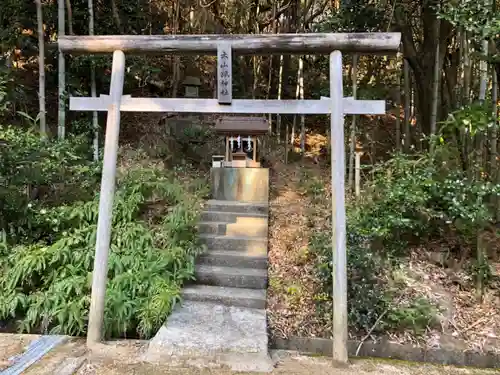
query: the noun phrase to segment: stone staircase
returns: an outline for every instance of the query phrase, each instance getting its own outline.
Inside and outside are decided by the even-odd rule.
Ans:
[[[253,204],[225,201],[209,201],[207,209],[203,214],[199,226],[200,236],[209,250],[198,259],[196,267],[196,273],[197,285],[186,288],[183,293],[186,300],[208,302],[215,302],[230,306],[236,306],[261,309],[265,309],[266,303],[267,271],[267,233],[268,227],[267,204]]]
[[[267,265],[268,223],[268,204],[215,200],[210,200],[202,214],[199,226],[200,237],[209,249],[197,259],[195,272],[196,282],[185,287],[182,294],[184,302],[181,308],[175,310],[150,344],[148,352],[149,360],[154,357],[167,355],[182,362],[192,362],[194,357],[206,364],[216,364],[227,365],[236,371],[255,371],[268,372],[272,370],[272,363],[268,353],[268,341],[266,311],[266,291],[268,279]]]

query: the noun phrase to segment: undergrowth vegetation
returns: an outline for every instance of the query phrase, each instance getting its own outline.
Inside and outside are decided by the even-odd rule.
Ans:
[[[486,245],[479,240],[487,231],[498,237],[493,203],[500,193],[500,187],[490,175],[464,169],[455,143],[445,141],[441,138],[433,151],[411,155],[396,155],[375,168],[370,180],[365,182],[363,194],[359,199],[349,199],[347,203],[347,233],[349,322],[352,329],[357,332],[412,331],[418,335],[434,325],[439,307],[425,299],[403,297],[404,284],[392,275],[402,260],[410,256],[410,250],[438,242],[440,250],[457,259],[466,259],[464,266],[474,282],[464,287],[475,291],[479,299],[492,278]],[[331,223],[328,219],[314,229],[314,233],[310,240],[310,249],[315,254],[317,274],[322,282],[323,292],[318,300],[318,313],[328,327],[331,323],[332,265]],[[324,208],[329,206],[328,192],[321,180],[308,176],[304,188],[313,201],[324,207],[320,215],[329,218],[331,214]],[[475,154],[469,157],[474,160]]]
[[[45,332],[75,335],[82,335],[86,333],[98,211],[100,167],[91,161],[91,151],[77,139],[53,142],[41,140],[36,134],[8,128],[0,128],[1,149],[0,170],[1,183],[0,192],[2,241],[0,247],[0,322],[9,323],[16,322],[19,330],[25,332]],[[200,206],[200,198],[206,194],[207,181],[180,176],[178,171],[169,172],[156,165],[148,167],[128,165],[118,179],[114,204],[112,233],[105,315],[106,337],[150,337],[162,324],[179,298],[182,283],[193,277],[195,257],[202,248],[197,241],[195,226]],[[43,189],[44,193],[30,194],[34,188]]]

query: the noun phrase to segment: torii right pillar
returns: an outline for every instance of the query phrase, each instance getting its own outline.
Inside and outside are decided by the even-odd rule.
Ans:
[[[348,360],[347,342],[348,338],[347,281],[346,227],[345,200],[345,160],[344,127],[343,88],[342,61],[342,55],[340,51],[335,51],[330,54],[330,89],[331,111],[331,175],[332,197],[332,239],[333,289],[332,293],[333,301],[333,324],[332,328],[333,344],[333,360],[338,364],[347,364]]]

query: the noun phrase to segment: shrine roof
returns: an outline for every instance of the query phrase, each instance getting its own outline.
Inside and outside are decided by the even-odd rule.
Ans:
[[[248,135],[263,135],[268,133],[269,127],[269,123],[265,117],[254,117],[232,116],[226,116],[218,119],[215,124],[215,130],[217,134],[228,135],[239,135],[243,136]]]

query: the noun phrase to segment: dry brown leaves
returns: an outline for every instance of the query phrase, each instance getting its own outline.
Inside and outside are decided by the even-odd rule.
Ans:
[[[309,261],[308,244],[311,230],[308,226],[307,210],[311,205],[310,199],[301,192],[298,186],[301,172],[300,168],[287,166],[276,163],[271,187],[269,247],[270,277],[270,286],[268,292],[268,307],[270,327],[274,335],[280,337],[288,337],[294,335],[309,337],[320,336],[324,329],[315,315],[315,296],[318,292],[320,285],[313,272],[314,263]]]
[[[479,302],[476,296],[472,278],[469,273],[461,269],[450,269],[428,262],[428,249],[412,249],[408,261],[407,268],[403,271],[407,277],[406,284],[405,296],[424,297],[439,306],[441,329],[428,329],[426,336],[422,339],[417,339],[406,333],[391,335],[392,339],[402,343],[410,342],[431,347],[451,347],[455,349],[470,350],[481,352],[500,351],[500,300],[500,296],[496,287],[486,288],[483,301]],[[500,264],[496,263],[492,267],[499,272]]]

